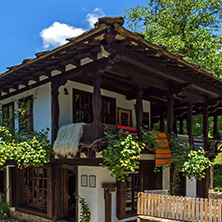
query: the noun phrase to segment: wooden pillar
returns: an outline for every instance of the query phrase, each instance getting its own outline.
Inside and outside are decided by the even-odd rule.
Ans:
[[[54,213],[54,199],[55,201],[54,196],[55,191],[54,188],[54,170],[53,172],[54,168],[52,166],[48,166],[47,171],[47,217],[52,218]]]
[[[61,206],[62,199],[61,198],[62,194],[61,193],[61,176],[62,178],[61,171],[62,171],[60,167],[55,167],[55,194],[54,192],[55,198],[55,221],[57,221],[63,218],[60,217],[62,217]]]
[[[63,215],[68,215],[68,168],[64,168],[63,171]]]
[[[210,189],[213,189],[213,170],[214,172],[213,163],[210,167]]]
[[[102,104],[101,87],[101,77],[99,73],[96,73],[94,76],[93,81],[94,91],[93,89],[92,101],[93,119],[92,125],[94,129],[92,132],[93,132],[92,139],[96,139],[102,137],[103,133],[102,125],[101,120],[101,112]]]
[[[168,105],[167,108],[167,121],[168,133],[171,133],[173,131],[174,115],[174,107],[173,109],[174,104],[174,100],[173,95],[169,95],[167,98],[168,102],[167,100]]]
[[[203,109],[203,129],[204,145],[204,150],[207,150],[208,138],[209,125],[208,120],[208,108],[206,105]],[[204,194],[205,198],[208,197],[209,181],[209,169],[210,168],[206,169],[206,175],[204,181]]]
[[[184,125],[183,122],[183,118],[181,118],[180,121],[180,131],[179,132],[182,136],[184,133],[184,128],[183,130]]]
[[[59,127],[59,115],[60,111],[59,106],[59,90],[60,86],[65,85],[67,81],[68,80],[60,79],[56,79],[51,82],[51,131],[52,129],[51,135],[51,139],[52,145],[54,141],[55,141]]]
[[[192,109],[192,104],[193,103],[189,102],[187,104],[187,133],[188,131],[190,145],[194,144],[193,143],[192,132],[193,124]]]
[[[136,107],[136,123],[137,133],[140,140],[142,139],[142,135],[141,130],[140,128],[142,127],[143,119],[143,102],[142,104],[143,91],[141,87],[139,87],[138,90],[137,94]]]
[[[164,118],[164,113],[161,113],[160,122],[160,131],[163,132],[165,131],[165,127]]]
[[[104,188],[104,192],[105,206],[105,222],[111,222],[112,218],[112,196],[111,192],[114,192],[115,190],[116,184],[114,183],[104,183],[106,184],[102,184],[102,188]]]
[[[215,140],[218,136],[218,115],[214,115],[213,118],[214,116],[214,124],[213,133]]]
[[[209,125],[208,118],[208,108],[205,106],[203,109],[203,131],[204,145],[204,149],[207,150],[208,138]]]

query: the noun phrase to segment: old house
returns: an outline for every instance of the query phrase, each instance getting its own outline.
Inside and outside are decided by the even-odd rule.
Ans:
[[[80,195],[86,198],[92,214],[92,221],[104,222],[113,221],[136,221],[136,211],[137,193],[142,190],[169,189],[170,183],[170,169],[165,169],[158,173],[154,173],[155,161],[155,154],[145,150],[141,156],[139,169],[129,175],[126,182],[117,182],[106,169],[101,167],[102,157],[99,153],[101,146],[99,142],[92,146],[86,147],[103,136],[104,126],[113,131],[117,131],[116,125],[121,125],[138,128],[144,124],[148,125],[151,130],[154,123],[160,123],[160,129],[164,130],[164,120],[167,121],[168,132],[183,134],[183,125],[186,120],[190,143],[193,143],[192,132],[192,115],[204,115],[204,146],[207,151],[208,131],[208,116],[215,116],[215,135],[217,130],[217,116],[221,114],[222,80],[211,73],[201,69],[198,65],[187,62],[180,55],[170,52],[164,47],[160,45],[155,45],[145,40],[142,35],[129,31],[123,27],[123,18],[104,17],[99,19],[94,28],[75,38],[68,39],[68,43],[54,49],[36,54],[35,58],[25,60],[19,65],[11,67],[4,73],[0,75],[0,98],[2,109],[15,127],[19,129],[19,121],[10,116],[10,111],[17,108],[16,101],[23,99],[29,111],[26,117],[29,123],[26,127],[38,131],[48,127],[51,144],[55,141],[59,128],[70,123],[84,122],[83,133],[77,154],[73,156],[68,153],[65,158],[58,155],[53,156],[50,163],[40,168],[17,169],[14,161],[8,161],[5,178],[2,171],[0,175],[1,180],[0,191],[6,190],[6,199],[10,205],[12,216],[26,218],[35,221],[55,221],[64,220],[78,221],[79,207],[74,197]],[[185,178],[180,192],[184,195],[196,195],[196,183]],[[209,174],[205,180],[197,184],[199,195],[206,196],[208,188],[207,182]],[[180,133],[175,125],[180,123]],[[35,97],[34,103],[29,102]]]

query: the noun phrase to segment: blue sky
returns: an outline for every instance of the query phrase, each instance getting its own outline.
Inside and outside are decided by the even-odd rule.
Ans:
[[[91,28],[93,23],[97,17],[104,16],[119,16],[124,14],[124,9],[138,5],[144,5],[146,1],[144,0],[111,0],[107,1],[103,0],[4,0],[0,1],[0,26],[1,30],[0,37],[0,73],[6,71],[6,67],[12,66],[21,63],[23,59],[33,57],[36,52],[47,50],[64,43],[64,38],[71,36],[77,35]]]

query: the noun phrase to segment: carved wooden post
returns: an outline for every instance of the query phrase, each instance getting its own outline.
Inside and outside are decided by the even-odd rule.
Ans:
[[[92,139],[96,139],[100,137],[102,137],[103,131],[102,132],[101,114],[102,103],[101,90],[101,75],[98,73],[97,72],[94,76],[93,83],[94,88],[92,98],[92,102],[93,118],[93,122],[92,124],[94,128],[93,133]]]
[[[111,192],[115,192],[115,190],[116,184],[114,183],[104,183],[103,185],[102,183],[102,188],[104,188],[104,192],[105,206],[105,222],[111,222],[112,218],[112,196]]]
[[[59,127],[59,115],[60,111],[59,106],[59,90],[60,86],[65,85],[67,81],[68,80],[60,79],[56,79],[51,82],[51,139],[52,145],[54,141],[55,141]]]
[[[183,135],[184,133],[183,124],[184,126],[183,122],[183,118],[181,118],[180,121],[180,129],[179,133]]]
[[[208,138],[209,125],[208,118],[208,108],[206,105],[203,109],[203,129],[204,145],[204,149],[207,150]],[[206,175],[204,181],[204,196],[207,197],[208,197],[209,180],[209,169],[206,169]]]
[[[192,132],[193,124],[192,109],[192,104],[191,102],[187,102],[187,133],[188,131],[190,145],[194,144],[193,143]]]
[[[138,136],[141,141],[142,137],[142,136],[140,128],[142,127],[143,117],[143,102],[142,104],[143,91],[141,87],[139,87],[138,90],[137,94],[136,107],[136,120],[137,126],[136,124],[137,132]]]
[[[173,106],[174,104],[174,100],[173,95],[169,95],[167,98],[168,102],[167,100],[168,105],[167,108],[167,121],[168,133],[171,133],[173,131],[174,115],[174,110]]]
[[[210,189],[213,189],[213,172],[214,170],[213,163],[210,167]]]

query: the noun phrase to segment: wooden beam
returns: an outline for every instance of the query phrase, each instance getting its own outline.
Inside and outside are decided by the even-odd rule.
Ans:
[[[157,62],[156,62],[151,58],[144,56],[141,55],[116,43],[113,43],[109,45],[119,54],[119,58],[124,61],[128,62],[143,68],[151,72],[171,80],[175,81],[179,83],[192,83],[192,87],[209,94],[212,95],[220,96],[222,93],[222,89],[214,86],[204,81],[202,81],[190,74],[186,74],[181,71],[182,70],[178,70],[175,68],[159,66],[161,65]],[[192,72],[196,75],[197,72],[193,70],[189,71]]]

